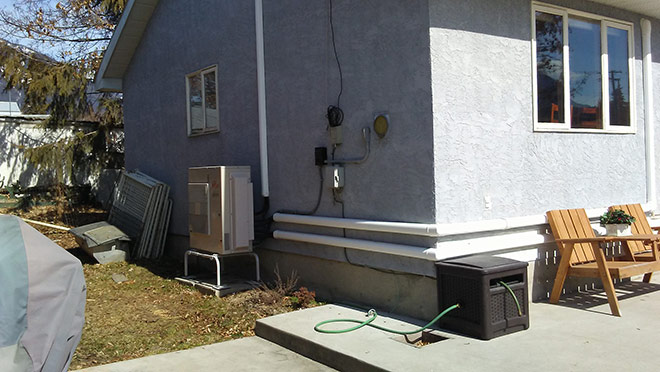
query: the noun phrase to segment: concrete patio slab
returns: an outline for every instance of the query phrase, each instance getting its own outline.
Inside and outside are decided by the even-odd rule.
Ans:
[[[623,317],[611,316],[604,294],[597,291],[587,292],[565,297],[560,305],[533,303],[530,307],[530,329],[486,341],[479,340],[445,332],[439,333],[448,339],[418,348],[395,340],[392,334],[368,327],[346,334],[318,334],[313,328],[318,322],[333,318],[346,318],[365,319],[365,312],[345,306],[329,305],[275,316],[257,321],[256,332],[258,336],[268,339],[303,355],[340,370],[439,371],[557,370],[574,371],[655,371],[660,369],[660,356],[657,352],[657,344],[660,339],[660,283],[656,281],[649,284],[638,282],[623,283],[617,286]],[[391,328],[411,330],[425,323],[388,315],[378,317],[377,323]],[[348,328],[349,324],[336,327]]]
[[[333,369],[299,355],[280,346],[258,337],[250,337],[237,340],[223,342],[191,349],[130,360],[84,369],[79,371],[90,372],[174,372],[184,371],[207,372],[224,370],[225,371],[280,371],[284,372],[295,371],[333,371]]]

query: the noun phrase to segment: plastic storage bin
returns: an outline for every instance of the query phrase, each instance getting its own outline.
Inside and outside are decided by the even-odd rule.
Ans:
[[[438,297],[440,311],[459,302],[461,307],[445,315],[439,322],[439,327],[469,336],[486,340],[529,328],[528,306],[527,263],[494,256],[474,256],[464,258],[452,259],[436,262]],[[507,288],[499,282],[504,282],[514,293],[519,303],[522,314],[519,314],[516,302]]]

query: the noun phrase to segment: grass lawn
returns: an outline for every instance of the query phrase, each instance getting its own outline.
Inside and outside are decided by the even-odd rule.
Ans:
[[[182,275],[182,265],[171,260],[126,262],[101,265],[96,263],[79,248],[70,233],[34,225],[37,229],[81,260],[87,285],[87,299],[83,335],[70,366],[72,370],[155,354],[168,352],[253,335],[255,321],[260,318],[314,305],[313,295],[305,290],[295,292],[295,283],[279,283],[272,289],[260,288],[219,298],[205,295],[174,280],[175,276]],[[75,207],[59,218],[53,206],[40,206],[27,212],[0,209],[0,213],[21,215],[30,219],[73,227],[105,219],[104,211],[87,206]],[[113,274],[122,274],[127,280],[118,283],[113,278]]]

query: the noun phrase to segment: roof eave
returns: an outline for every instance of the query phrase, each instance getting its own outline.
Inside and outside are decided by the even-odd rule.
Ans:
[[[121,91],[122,87],[121,81],[135,52],[153,12],[158,4],[159,0],[129,0],[127,3],[121,18],[114,32],[105,52],[99,69],[95,77],[95,89],[99,91],[109,91],[114,92]]]
[[[122,92],[123,88],[122,81],[124,80],[120,78],[104,78],[98,79],[98,77],[95,81],[94,89],[99,92]]]

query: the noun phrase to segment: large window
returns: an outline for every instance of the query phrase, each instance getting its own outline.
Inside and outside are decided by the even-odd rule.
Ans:
[[[219,125],[218,103],[217,90],[217,68],[214,66],[193,73],[186,76],[187,104],[188,130],[188,135],[195,135],[219,131]]]
[[[557,7],[534,3],[532,8],[534,76],[534,114],[535,130],[583,131],[634,133],[633,93],[633,29],[630,23]]]

